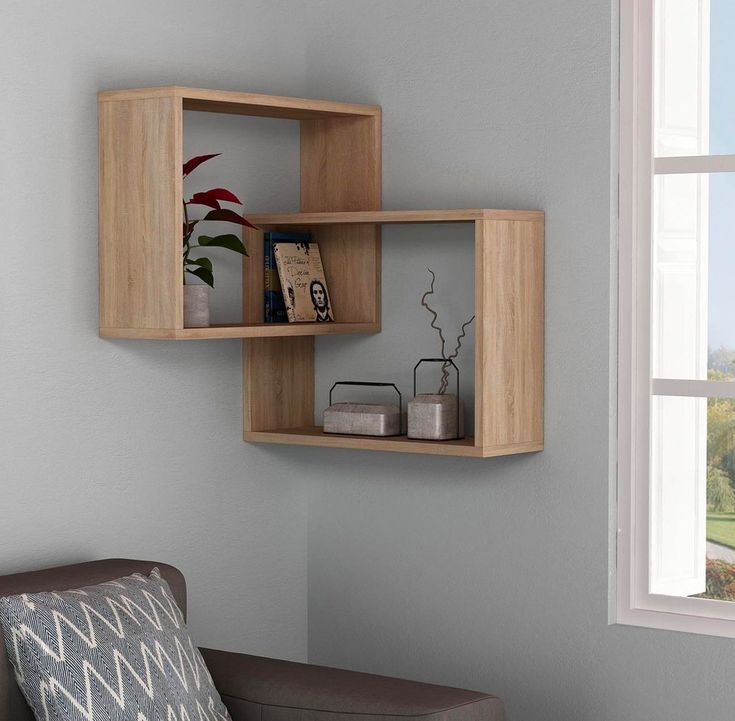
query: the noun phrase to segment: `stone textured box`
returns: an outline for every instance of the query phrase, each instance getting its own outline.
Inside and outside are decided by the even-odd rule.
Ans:
[[[408,437],[413,439],[434,440],[449,440],[464,437],[464,403],[460,400],[458,413],[457,396],[450,394],[418,394],[408,403]],[[459,429],[457,426],[459,420]]]
[[[323,428],[324,433],[373,436],[393,436],[401,434],[401,414],[400,407],[395,404],[380,404],[339,402],[332,405],[324,411]]]

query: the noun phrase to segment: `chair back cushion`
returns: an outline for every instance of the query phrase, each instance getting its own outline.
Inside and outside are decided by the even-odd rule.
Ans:
[[[4,576],[0,576],[0,596],[8,596],[26,593],[35,593],[47,591],[64,591],[94,585],[132,574],[137,573],[148,575],[154,567],[158,567],[163,578],[168,582],[171,593],[185,617],[186,609],[186,587],[184,578],[179,570],[171,566],[159,563],[122,559],[109,559]],[[6,651],[1,628],[0,631],[0,721],[33,721],[33,715],[16,682]]]

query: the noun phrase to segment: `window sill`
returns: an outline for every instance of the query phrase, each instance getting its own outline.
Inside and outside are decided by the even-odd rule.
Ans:
[[[730,638],[735,638],[735,603],[709,600],[705,599],[675,599],[667,597],[650,597],[654,598],[666,598],[666,606],[671,601],[690,601],[697,605],[702,604],[703,608],[697,614],[658,608],[618,608],[617,617],[611,625],[632,626]],[[705,611],[711,614],[721,613],[723,605],[733,607],[731,611],[733,618],[729,619],[711,615],[702,615]]]

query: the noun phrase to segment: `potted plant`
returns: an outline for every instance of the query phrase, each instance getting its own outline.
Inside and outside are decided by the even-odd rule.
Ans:
[[[203,221],[217,221],[255,228],[244,216],[231,209],[221,207],[221,201],[243,205],[235,194],[224,188],[215,188],[205,191],[196,193],[187,201],[184,197],[183,204],[183,271],[184,293],[184,327],[209,327],[209,294],[214,285],[213,265],[210,258],[203,256],[194,258],[190,254],[198,249],[215,247],[226,248],[242,255],[248,255],[245,245],[236,234],[226,234],[214,236],[200,235],[194,242],[192,238],[196,226]],[[221,153],[193,157],[182,165],[184,179],[201,164]],[[189,219],[189,207],[197,205],[211,208],[203,218]],[[199,278],[204,284],[187,284],[187,274]]]

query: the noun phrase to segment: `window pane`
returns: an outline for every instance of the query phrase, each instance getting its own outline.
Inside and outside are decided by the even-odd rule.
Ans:
[[[653,398],[652,412],[651,565],[651,592],[675,596],[699,596],[735,602],[735,399],[673,397],[659,396]]]
[[[730,0],[656,0],[654,75],[654,155],[661,156],[715,154],[735,154],[735,91],[732,79],[735,68],[735,3]]]
[[[735,230],[731,209],[735,203],[735,173],[718,173],[710,175],[687,174],[661,175],[654,177],[654,202],[652,268],[652,368],[654,377],[665,378],[735,380]]]
[[[707,399],[699,398],[654,396],[652,400],[651,435],[650,592],[658,594],[688,597],[705,591],[705,545],[707,450]]]

